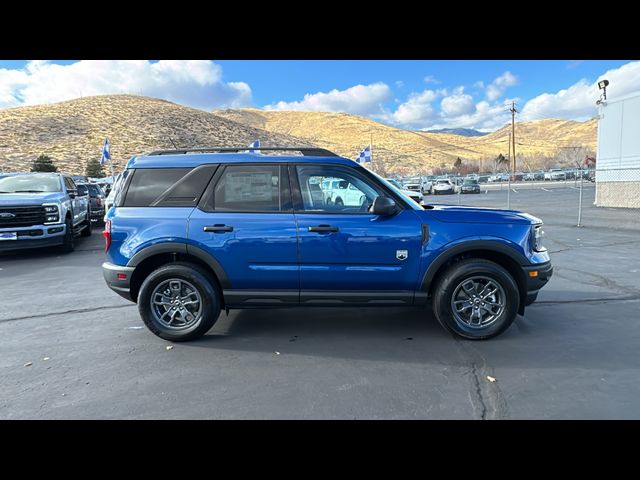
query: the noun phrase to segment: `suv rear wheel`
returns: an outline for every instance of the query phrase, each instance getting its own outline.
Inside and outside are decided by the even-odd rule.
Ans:
[[[221,295],[217,285],[201,267],[188,263],[175,262],[161,267],[151,273],[143,282],[138,297],[138,306],[139,312],[144,322],[151,332],[164,339],[175,342],[193,340],[203,336],[214,324],[218,318],[221,308]]]
[[[519,289],[513,277],[500,265],[484,259],[467,259],[454,264],[446,270],[436,286],[433,295],[433,310],[440,324],[449,331],[464,338],[476,340],[492,338],[504,332],[516,318],[519,302]]]

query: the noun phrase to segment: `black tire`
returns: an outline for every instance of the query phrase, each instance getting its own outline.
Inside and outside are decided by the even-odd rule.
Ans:
[[[454,264],[447,269],[440,278],[433,291],[433,311],[440,324],[448,331],[465,339],[478,340],[493,338],[506,330],[516,318],[520,299],[519,290],[515,280],[504,268],[493,262],[482,259],[467,259]],[[485,277],[496,283],[502,288],[504,293],[503,310],[492,322],[483,327],[478,326],[472,327],[455,317],[452,307],[453,295],[465,279],[469,279],[478,276]]]
[[[91,215],[90,209],[88,207],[87,211],[85,223],[85,227],[82,229],[81,234],[82,237],[87,237],[91,236],[92,232],[92,228]]]
[[[335,201],[335,205],[338,207],[343,207],[344,205],[343,201],[339,196]]]
[[[61,252],[66,253],[70,253],[74,251],[75,247],[75,242],[72,223],[70,218],[65,219],[65,234],[63,238],[63,242],[60,248]]]
[[[162,266],[151,273],[143,282],[137,300],[139,312],[145,324],[150,331],[159,337],[174,342],[190,341],[199,338],[208,332],[218,319],[221,309],[222,297],[218,286],[207,271],[194,264],[183,262],[177,262]],[[174,330],[163,325],[157,318],[151,308],[151,297],[156,287],[163,282],[170,279],[184,280],[194,286],[201,298],[201,313],[194,324],[182,330]]]

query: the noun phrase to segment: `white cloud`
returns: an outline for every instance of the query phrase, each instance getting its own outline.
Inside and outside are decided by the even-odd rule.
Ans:
[[[437,84],[442,83],[433,75],[428,75],[424,77],[424,82],[427,83]]]
[[[400,104],[396,110],[384,119],[390,122],[411,128],[421,128],[426,123],[431,122],[437,118],[438,114],[431,104],[439,95],[434,90],[426,90],[420,93],[412,93],[404,103]]]
[[[516,85],[518,82],[518,77],[508,71],[506,71],[500,76],[493,80],[493,82],[486,87],[486,96],[489,101],[494,101],[501,97],[504,93],[508,87]]]
[[[444,116],[451,117],[456,117],[473,113],[476,108],[472,96],[467,94],[455,94],[444,98],[441,102],[441,110]]]
[[[600,93],[597,87],[597,81],[605,78],[611,82],[607,90],[607,96],[610,100],[640,91],[640,61],[628,63],[617,68],[609,70],[603,74],[594,82],[583,79],[566,89],[561,90],[555,93],[544,93],[528,101],[523,108],[520,120],[526,120],[544,118],[558,118],[582,120],[592,117],[597,113],[596,101],[599,99]]]
[[[399,88],[400,88],[404,87],[404,82],[401,80],[397,80],[396,82],[395,80],[395,85]]]
[[[15,106],[58,102],[83,96],[124,93],[152,96],[203,109],[251,106],[251,90],[248,84],[241,82],[223,82],[222,77],[222,68],[212,61],[198,60],[165,60],[153,63],[145,60],[83,60],[67,65],[54,64],[47,61],[31,61],[21,70],[0,69],[0,108]]]
[[[335,89],[328,92],[319,92],[311,94],[305,94],[303,100],[290,102],[282,101],[263,107],[267,110],[292,110],[342,112],[363,115],[380,115],[384,113],[384,103],[388,102],[392,97],[391,89],[384,83],[378,82],[370,85],[358,85],[342,90]]]

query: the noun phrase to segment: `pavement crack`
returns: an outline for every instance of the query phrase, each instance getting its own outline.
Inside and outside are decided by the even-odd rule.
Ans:
[[[82,313],[86,313],[101,310],[107,310],[125,308],[129,308],[135,305],[133,304],[129,305],[111,305],[80,309],[73,309],[62,311],[32,315],[25,316],[0,319],[0,323],[31,319],[44,318],[52,316]]]
[[[483,397],[480,383],[480,379],[478,373],[477,368],[475,363],[472,363],[471,367],[471,371],[474,382],[475,383],[477,399],[481,407],[480,416],[480,420],[486,420],[487,410],[486,404]]]

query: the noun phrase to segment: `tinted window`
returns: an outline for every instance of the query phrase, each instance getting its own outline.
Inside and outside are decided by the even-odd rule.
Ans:
[[[226,166],[215,186],[212,206],[214,211],[258,212],[281,211],[287,209],[288,203],[284,191],[281,165],[260,165],[250,166],[238,165],[236,166]]]
[[[96,197],[100,195],[104,195],[104,193],[101,188],[97,185],[91,185],[88,185],[88,187],[90,194],[92,197]]]
[[[79,184],[81,185],[77,185],[77,194],[80,196],[84,196],[88,194],[88,190],[86,185]]]
[[[133,172],[123,205],[126,207],[144,207],[149,206],[162,196],[165,192],[188,173],[192,169],[178,168],[169,168],[165,169],[138,169]]]
[[[316,212],[352,213],[366,212],[376,197],[383,194],[379,188],[362,177],[353,169],[326,165],[300,165],[296,167],[302,200],[302,207],[303,211]],[[338,188],[330,189],[322,188],[327,177],[338,179],[332,183]]]

